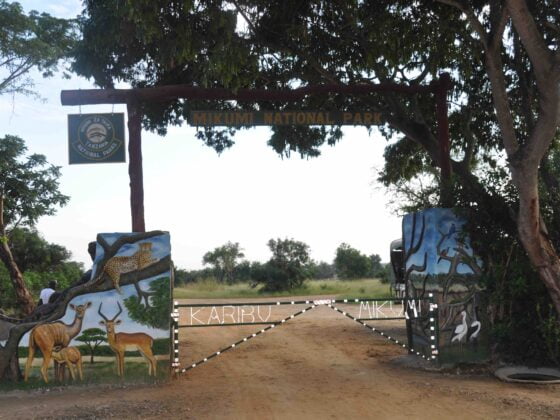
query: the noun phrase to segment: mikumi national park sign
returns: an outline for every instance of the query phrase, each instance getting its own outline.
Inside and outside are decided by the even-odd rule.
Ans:
[[[188,123],[192,126],[254,126],[303,125],[377,125],[382,124],[381,113],[368,111],[300,111],[192,111],[189,116]]]

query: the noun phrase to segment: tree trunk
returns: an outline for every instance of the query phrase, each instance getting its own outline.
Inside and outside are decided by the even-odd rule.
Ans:
[[[28,315],[32,313],[36,306],[33,297],[26,287],[23,276],[14,259],[8,244],[4,239],[0,246],[0,258],[6,267],[9,273],[10,279],[14,288],[17,300],[17,307],[24,315]]]
[[[11,382],[15,383],[20,381],[22,377],[18,359],[18,345],[22,335],[29,329],[15,327],[13,333],[11,331],[9,340],[4,347],[0,347],[0,383],[5,382]]]
[[[560,314],[560,261],[558,254],[549,238],[540,213],[537,169],[531,170],[521,170],[512,168],[514,182],[518,188],[519,196],[518,232],[521,240],[530,260],[544,283],[549,293],[558,314]]]
[[[14,383],[19,382],[22,378],[21,370],[20,370],[18,358],[18,354],[17,349],[14,353],[10,354],[6,353],[5,355],[0,354],[0,358],[7,357],[4,363],[0,362],[2,369],[0,372],[0,382],[5,381],[9,381]]]

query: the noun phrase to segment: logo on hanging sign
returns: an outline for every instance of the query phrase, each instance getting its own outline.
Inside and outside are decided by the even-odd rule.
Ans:
[[[125,162],[124,119],[124,113],[118,113],[116,114],[81,114],[68,116],[69,160],[69,164],[116,162]]]

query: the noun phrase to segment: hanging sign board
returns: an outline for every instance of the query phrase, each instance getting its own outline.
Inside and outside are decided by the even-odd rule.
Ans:
[[[106,114],[82,114],[68,115],[69,164],[97,163],[114,162],[125,162],[125,148],[124,113],[108,113]]]
[[[193,111],[189,114],[188,123],[193,126],[261,126],[266,125],[270,126],[283,125],[374,125],[383,124],[381,113],[369,111],[222,111]]]

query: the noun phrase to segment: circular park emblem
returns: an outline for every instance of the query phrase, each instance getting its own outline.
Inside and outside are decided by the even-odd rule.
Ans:
[[[88,115],[72,115],[68,117],[75,117],[69,120],[71,150],[70,151],[70,163],[81,163],[107,161],[106,162],[124,161],[124,149],[123,145],[124,131],[124,119],[122,114],[90,114]]]

